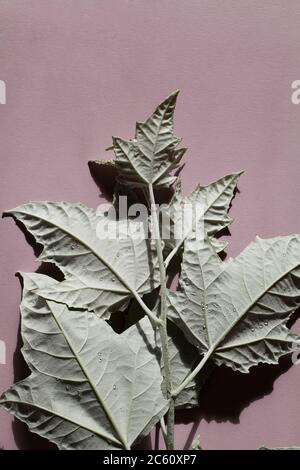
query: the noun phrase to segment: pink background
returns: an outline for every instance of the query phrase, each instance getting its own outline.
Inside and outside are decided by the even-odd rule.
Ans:
[[[7,105],[0,105],[1,160],[0,185],[1,211],[31,200],[56,200],[81,201],[96,208],[99,202],[99,190],[91,178],[87,164],[88,159],[106,156],[103,149],[111,144],[111,134],[132,137],[135,119],[142,120],[160,100],[176,88],[181,89],[176,116],[176,130],[189,150],[182,175],[185,193],[199,182],[205,184],[231,171],[246,170],[231,212],[236,219],[231,228],[229,255],[235,255],[258,234],[263,237],[300,232],[299,207],[300,107],[291,103],[291,82],[300,78],[300,3],[296,0],[234,0],[70,0],[1,0],[0,5],[0,78],[7,84]],[[278,367],[260,367],[247,376],[220,369],[207,384],[200,410],[180,414],[176,434],[177,445],[182,448],[195,432],[200,432],[203,446],[208,449],[254,449],[261,445],[300,445],[300,414],[299,410],[300,366],[292,366],[289,359]],[[14,273],[19,270],[30,271],[37,269],[32,249],[11,219],[1,221],[0,259],[1,279],[1,297],[0,337],[7,344],[7,365],[0,365],[0,391],[25,374],[17,348],[19,319],[20,284]],[[29,434],[23,424],[15,424],[6,412],[0,411],[0,445],[6,449],[45,448],[45,441]]]

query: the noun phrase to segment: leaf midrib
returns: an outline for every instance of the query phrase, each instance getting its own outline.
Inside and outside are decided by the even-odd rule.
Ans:
[[[87,379],[97,398],[103,409],[113,428],[119,437],[121,442],[125,449],[128,449],[127,443],[127,439],[123,436],[114,420],[114,419],[106,405],[103,401],[98,391],[96,386],[90,377],[88,372],[81,361],[79,356],[76,351],[72,346],[72,342],[67,333],[52,310],[47,300],[48,306],[52,314],[54,319],[62,333],[67,343],[78,363],[80,367]]]
[[[257,297],[252,302],[242,313],[235,321],[235,322],[228,327],[218,340],[216,340],[213,344],[209,345],[205,345],[207,349],[206,354],[210,355],[218,351],[218,347],[219,345],[233,329],[259,300],[262,297],[276,284],[283,278],[298,267],[300,263],[298,263],[293,267],[288,269],[267,287],[265,288],[264,292]],[[182,317],[179,312],[177,308],[176,309],[180,317],[194,338],[197,339],[200,344],[203,345],[205,344],[195,335],[193,331]],[[217,279],[220,277],[218,275],[217,278],[209,284],[209,286]],[[221,349],[222,351],[225,347]]]
[[[151,171],[151,180],[150,182],[154,183],[158,178],[153,179],[154,167],[154,163],[156,155],[156,149],[159,135],[162,125],[163,120],[165,117],[166,113],[170,106],[170,102],[168,104],[163,112],[159,122],[154,143],[150,140],[141,127],[143,125],[145,125],[148,120],[143,123],[138,127],[141,131],[151,143],[153,145],[152,156],[151,161],[150,159]],[[169,145],[165,145],[160,151],[161,152],[166,149]],[[140,149],[139,144],[138,147],[142,154],[147,158],[147,157],[144,152]],[[158,111],[156,109],[154,113]],[[150,116],[150,120],[152,117],[154,116]]]
[[[103,433],[92,429],[79,423],[79,422],[73,420],[68,417],[61,414],[55,411],[36,404],[32,402],[24,401],[13,400],[9,399],[11,400],[1,400],[0,404],[1,403],[15,403],[19,405],[21,403],[29,406],[30,407],[39,409],[43,411],[52,415],[54,415],[64,420],[74,424],[80,428],[86,429],[88,431],[108,441],[114,442],[115,444],[122,445],[122,443],[112,436],[103,432]]]
[[[77,240],[81,244],[85,246],[88,250],[92,252],[95,256],[101,262],[115,275],[128,291],[132,293],[134,296],[138,295],[135,289],[130,286],[125,280],[119,272],[114,269],[109,262],[93,249],[88,243],[84,241],[76,235],[75,235],[64,227],[57,223],[44,218],[45,217],[38,216],[29,212],[21,211],[20,210],[16,211],[7,211],[7,213],[15,214],[16,213],[24,214],[24,215],[32,217],[36,219],[41,220],[46,223],[54,226],[58,229],[64,232],[71,237]],[[43,246],[47,248],[48,247],[41,242]],[[31,233],[34,233],[34,231],[27,230]],[[26,224],[23,221],[23,223],[27,229]]]
[[[213,200],[207,207],[204,212],[203,217],[204,223],[204,225],[206,221],[205,217],[211,208],[215,203],[224,193],[232,183],[234,179],[238,177],[240,175],[238,174],[233,174],[231,179],[225,186],[222,190]],[[179,240],[172,251],[174,251],[174,255],[177,252],[180,247],[185,241],[193,231],[193,227],[189,232],[187,232],[183,238],[179,239],[177,240]],[[192,197],[193,193],[187,197],[183,197],[179,203],[180,205],[183,201],[187,201]],[[201,193],[201,189],[203,189],[207,188],[212,184],[214,184],[215,183],[211,183],[211,184],[203,187],[199,187],[199,193]],[[211,231],[213,238],[215,234],[212,227]],[[230,221],[226,221],[228,227],[229,224],[230,226]],[[228,214],[228,210],[227,210],[225,215],[227,215]],[[222,223],[222,220],[217,220],[221,223]],[[220,181],[219,179],[216,183]],[[193,205],[193,200],[192,203]],[[223,224],[224,226],[224,221]]]
[[[239,317],[235,320],[231,326],[227,328],[217,341],[212,345],[211,349],[213,348],[215,352],[220,344],[232,330],[237,324],[249,311],[259,300],[262,297],[276,284],[283,278],[286,276],[300,265],[299,261],[297,264],[287,270],[274,281],[267,287],[265,288],[264,292],[255,298],[248,307],[244,309]]]

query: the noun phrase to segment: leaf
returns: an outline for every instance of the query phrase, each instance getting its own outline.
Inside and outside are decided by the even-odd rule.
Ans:
[[[169,187],[177,178],[169,175],[170,171],[177,168],[186,149],[175,149],[180,141],[173,133],[173,118],[178,92],[176,91],[169,96],[159,105],[151,116],[143,123],[136,123],[136,134],[134,139],[126,140],[116,137],[113,138],[113,146],[115,154],[115,161],[120,174],[120,179],[128,184],[141,185],[147,185],[152,184],[156,186]]]
[[[169,318],[183,330],[187,337],[200,351],[213,359],[216,364],[224,364],[242,372],[248,372],[249,368],[261,362],[272,364],[277,363],[280,357],[299,348],[300,336],[292,333],[285,324],[300,303],[300,235],[289,236],[263,240],[257,237],[236,259],[222,263],[208,241],[200,241],[193,237],[186,241],[181,274],[179,291],[169,294]]]
[[[24,274],[24,290],[21,308],[22,316],[22,336],[24,344],[22,352],[32,372],[28,378],[11,387],[1,398],[1,404],[21,420],[26,422],[31,430],[57,444],[60,449],[99,449],[130,448],[140,435],[146,435],[154,425],[166,411],[167,403],[162,394],[161,387],[162,378],[157,358],[151,351],[154,347],[154,334],[148,334],[148,343],[145,342],[141,332],[150,324],[147,317],[121,335],[116,334],[106,322],[87,312],[70,310],[64,305],[45,300],[36,294],[36,290],[58,283],[46,276],[37,274]]]
[[[56,203],[48,202],[31,202],[7,212],[24,224],[27,229],[44,248],[38,260],[55,263],[59,267],[66,279],[56,286],[45,289],[39,293],[51,300],[64,303],[73,308],[85,308],[103,318],[107,319],[115,308],[124,308],[128,302],[129,298],[137,294],[141,295],[152,290],[154,286],[158,284],[156,272],[154,268],[155,256],[151,253],[150,242],[139,234],[140,224],[127,220],[117,221],[109,220],[102,215],[97,215],[95,210],[82,205],[63,202]]]
[[[167,148],[176,146],[179,142],[181,140],[173,135],[173,119],[177,97],[179,92],[176,91],[171,94],[162,102],[159,105],[154,112],[145,122],[136,124],[136,133],[135,138],[140,151],[150,161],[157,156],[161,155]]]
[[[181,183],[179,179],[176,185],[174,195],[169,205],[162,208],[162,216],[171,232],[163,234],[166,247],[169,251],[182,245],[185,239],[195,230],[206,231],[206,232],[217,252],[223,251],[227,243],[214,238],[218,233],[232,223],[232,219],[228,215],[230,204],[237,186],[238,179],[243,172],[239,172],[224,176],[224,177],[206,186],[198,185],[195,189],[189,196],[183,197],[181,189]]]

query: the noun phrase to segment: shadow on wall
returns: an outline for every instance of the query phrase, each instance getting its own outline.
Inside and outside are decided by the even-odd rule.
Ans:
[[[293,365],[290,357],[284,356],[278,365],[269,365],[261,364],[254,368],[250,369],[250,373],[246,374],[236,372],[226,366],[216,367],[204,387],[200,394],[199,401],[199,408],[187,410],[180,410],[177,414],[176,424],[194,422],[189,434],[186,438],[184,449],[188,450],[196,437],[199,424],[203,418],[208,422],[213,421],[220,422],[224,422],[228,421],[235,424],[239,424],[239,418],[243,410],[256,400],[260,399],[272,392],[275,381]]]
[[[278,377],[287,371],[292,365],[290,357],[283,357],[278,366],[262,365],[253,368],[249,374],[243,374],[232,370],[226,367],[215,367],[200,394],[200,405],[197,409],[181,410],[177,412],[176,424],[194,422],[183,449],[188,450],[197,434],[197,430],[201,420],[223,422],[228,421],[238,424],[241,412],[254,401],[272,392],[274,383]],[[19,449],[36,449],[55,450],[57,446],[29,431],[26,425],[18,420],[14,420],[12,428],[16,444]],[[109,166],[103,178],[103,171],[99,172],[100,165],[89,164],[92,177],[101,191],[100,196],[112,201],[112,183],[115,179],[115,172]],[[22,342],[19,328],[17,348],[14,354],[14,382],[24,379],[30,372],[23,358],[21,351]],[[51,263],[43,263],[36,272],[49,275],[59,281],[63,279],[62,272]],[[158,448],[159,432],[158,426],[153,441],[149,435],[136,448],[149,450]],[[27,242],[32,246],[36,257],[41,251],[41,245],[36,244],[33,237],[27,233],[22,225],[16,222],[24,234]],[[299,317],[300,308],[294,316],[294,320]]]

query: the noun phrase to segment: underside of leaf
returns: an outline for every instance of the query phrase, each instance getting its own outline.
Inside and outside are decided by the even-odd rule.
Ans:
[[[142,332],[144,328],[148,328],[149,320],[145,318],[121,335],[116,334],[106,322],[87,312],[70,310],[64,305],[45,300],[36,294],[36,290],[57,283],[46,276],[35,274],[25,274],[24,279],[24,290],[21,308],[22,314],[22,336],[24,344],[22,352],[32,372],[28,378],[11,387],[1,398],[1,405],[28,424],[31,430],[57,444],[60,449],[103,449],[122,448],[129,449],[139,436],[146,435],[165,412],[167,403],[162,394],[161,387],[162,377],[156,355],[151,352],[151,347],[155,349],[154,334],[148,333],[148,344],[145,343]]]
[[[97,215],[95,210],[81,204],[41,202],[32,202],[7,212],[25,225],[27,229],[44,248],[38,260],[55,263],[59,267],[65,276],[65,280],[53,288],[44,289],[39,293],[48,299],[67,304],[71,308],[83,308],[94,312],[100,317],[107,319],[113,310],[126,307],[129,298],[137,294],[143,295],[158,285],[158,279],[155,256],[151,248],[149,240],[140,236],[141,226],[133,221],[127,220],[117,221],[109,220],[103,215]]]
[[[176,91],[169,96],[156,108],[154,112],[145,122],[136,124],[136,133],[133,139],[127,140],[117,137],[113,137],[113,148],[115,155],[115,160],[111,160],[118,170],[118,178],[124,184],[131,186],[146,186],[150,184],[156,187],[168,187],[176,181],[176,176],[169,174],[178,168],[186,149],[177,149],[180,139],[174,136],[173,127],[173,120],[178,91]]]
[[[182,196],[180,179],[177,181],[173,198],[168,206],[162,208],[162,220],[167,222],[168,233],[164,233],[164,227],[162,228],[164,241],[167,249],[172,250],[176,247],[180,248],[183,244],[186,238],[190,237],[192,233],[196,231],[203,237],[205,232],[206,233],[217,252],[223,251],[227,243],[216,239],[215,236],[232,223],[232,219],[228,215],[231,202],[237,187],[238,180],[242,172],[227,175],[206,186],[198,185],[194,191],[186,197]]]
[[[182,328],[188,338],[202,353],[210,355],[217,365],[224,364],[242,372],[248,372],[249,368],[261,362],[272,364],[277,363],[280,357],[299,348],[300,337],[288,329],[286,325],[287,321],[300,304],[300,236],[294,235],[266,240],[258,238],[236,258],[222,263],[207,240],[201,242],[194,237],[187,240],[185,247],[179,291],[169,294],[169,318]]]

